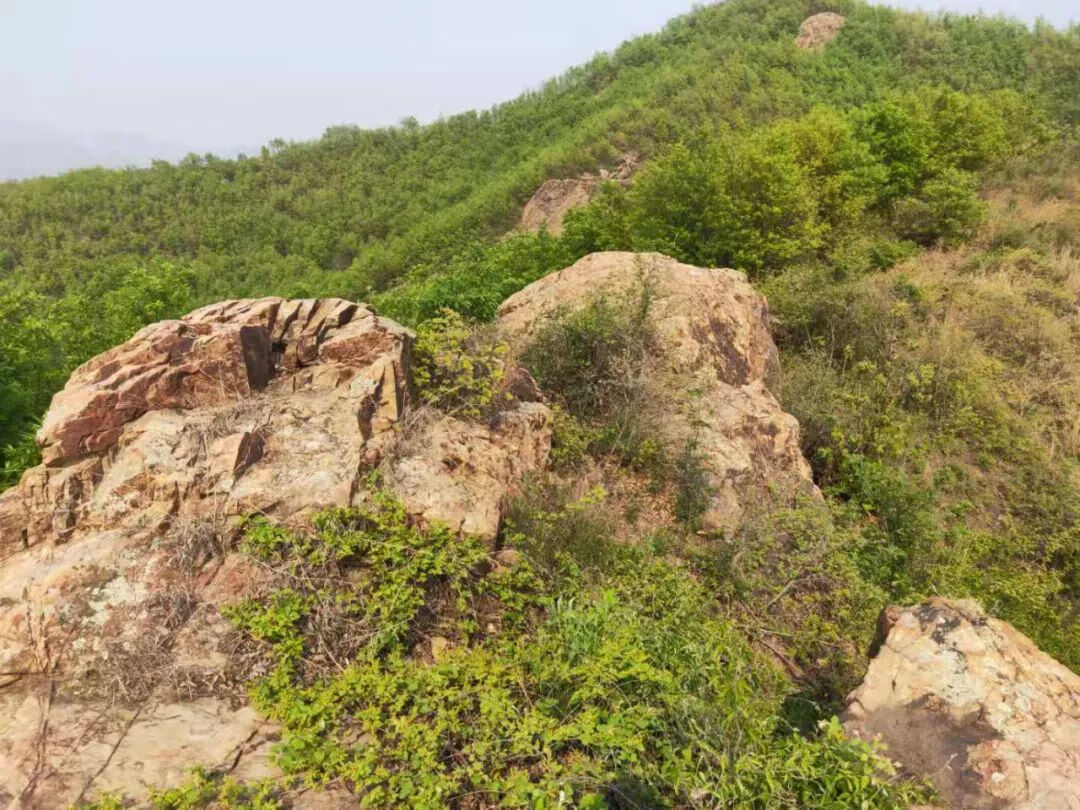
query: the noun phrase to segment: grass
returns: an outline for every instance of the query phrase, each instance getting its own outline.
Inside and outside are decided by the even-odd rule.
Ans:
[[[787,322],[783,352],[785,407],[801,420],[805,450],[820,481],[832,494],[839,525],[859,538],[854,553],[867,579],[894,600],[912,602],[933,593],[973,597],[1035,639],[1041,647],[1072,667],[1080,666],[1080,632],[1076,620],[1080,503],[1076,480],[1080,344],[1074,322],[1077,309],[1076,201],[1037,193],[1048,179],[1032,177],[1009,190],[988,193],[991,214],[975,238],[959,250],[930,249],[883,272],[816,286],[814,270],[792,275],[771,290],[773,306]]]

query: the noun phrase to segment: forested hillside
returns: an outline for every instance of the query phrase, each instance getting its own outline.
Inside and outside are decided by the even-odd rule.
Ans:
[[[310,538],[260,523],[249,529],[243,550],[270,566],[320,577],[236,607],[230,618],[270,656],[251,694],[258,708],[286,728],[283,770],[313,785],[347,781],[377,806],[461,799],[466,787],[538,807],[568,783],[581,807],[904,806],[926,796],[921,786],[888,776],[828,720],[863,673],[876,615],[886,603],[972,596],[1074,671],[1080,666],[1080,27],[1065,31],[998,18],[913,14],[846,0],[735,0],[702,8],[495,109],[379,130],[334,127],[315,143],[273,143],[259,155],[231,161],[202,156],[138,171],[90,170],[0,186],[0,489],[38,461],[32,438],[50,398],[79,363],[127,339],[141,326],[222,298],[338,296],[364,302],[416,329],[417,387],[424,406],[466,419],[490,412],[506,347],[493,345],[488,325],[507,296],[595,251],[658,252],[695,266],[738,268],[768,298],[782,372],[773,389],[801,425],[802,447],[824,500],[763,506],[732,532],[708,532],[698,524],[709,495],[695,444],[665,454],[624,368],[648,357],[647,302],[608,302],[555,322],[522,357],[555,412],[553,471],[513,504],[507,531],[534,566],[495,583],[471,579],[484,552],[442,530],[418,529],[385,497],[370,513],[323,515]],[[327,572],[340,563],[370,576],[364,641],[349,667],[313,674],[302,664],[328,593],[358,610]],[[608,183],[555,234],[515,229],[522,207],[544,180],[616,167],[628,152],[642,158],[630,184]],[[460,653],[430,667],[408,653],[441,576],[459,590],[439,598]],[[801,21],[822,10],[843,13],[847,24],[827,47],[801,50],[793,43]],[[512,632],[489,644],[474,622],[490,596]],[[350,711],[370,725],[379,744],[356,748]],[[390,590],[407,586],[410,607],[380,612]],[[191,789],[216,801],[220,784],[202,774]],[[196,800],[162,794],[160,807],[202,807]],[[563,700],[574,722],[552,720]]]
[[[1066,126],[1080,117],[1076,93],[1078,35],[996,19],[931,18],[846,2],[831,6],[849,16],[843,35],[823,53],[801,51],[792,44],[793,34],[817,3],[744,1],[710,6],[672,22],[659,34],[634,40],[505,105],[421,126],[412,122],[375,132],[336,127],[314,143],[274,143],[260,155],[235,161],[194,156],[178,165],[160,164],[148,170],[72,172],[61,177],[0,185],[0,341],[5,348],[0,367],[0,448],[25,434],[73,365],[120,340],[140,323],[226,296],[337,294],[364,301],[404,283],[391,297],[396,314],[428,314],[438,302],[414,303],[411,290],[428,277],[497,264],[498,288],[471,290],[470,296],[495,297],[565,258],[542,240],[514,242],[491,254],[487,244],[511,228],[523,203],[542,180],[616,162],[622,150],[658,157],[674,144],[746,134],[771,121],[796,119],[825,104],[834,115],[920,88],[947,87],[973,95],[969,101],[1013,117],[1033,114],[1019,100],[1037,99],[1048,120]],[[702,244],[693,258],[740,262],[745,256],[713,252]],[[784,251],[752,259],[780,270],[791,257]],[[1043,130],[1015,120],[1027,140],[1037,141]],[[960,171],[976,169],[986,155],[960,160]],[[1019,93],[1002,101],[985,95],[1005,89]],[[893,183],[889,193],[895,198],[911,191]]]

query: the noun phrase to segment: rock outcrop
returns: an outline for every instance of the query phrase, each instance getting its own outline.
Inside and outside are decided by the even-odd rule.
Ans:
[[[880,738],[887,746],[887,754],[913,773],[929,777],[950,806],[958,808],[1023,808],[1033,810],[1066,810],[1080,808],[1080,677],[1044,653],[1007,623],[988,617],[975,602],[934,599],[927,604],[908,608],[890,607],[882,614],[878,649],[862,685],[848,697],[845,724],[850,733],[865,739]]]
[[[524,207],[519,225],[519,231],[535,232],[545,228],[554,235],[563,233],[565,216],[570,210],[587,204],[594,197],[602,182],[615,181],[627,186],[638,164],[637,156],[628,153],[615,171],[601,170],[597,174],[587,173],[576,178],[550,179],[544,182]]]
[[[495,416],[495,430],[485,425],[444,418],[424,423],[413,438],[406,439],[398,448],[386,465],[386,484],[418,513],[434,517],[456,531],[493,538],[500,528],[508,482],[520,482],[528,471],[542,469],[551,450],[550,410],[542,403],[522,401],[517,407]]]
[[[783,493],[814,492],[809,466],[800,452],[798,422],[781,408],[770,388],[779,382],[778,352],[769,332],[767,303],[740,271],[691,267],[661,255],[611,252],[588,255],[573,266],[540,279],[506,300],[499,310],[499,325],[519,348],[557,314],[573,311],[602,296],[619,297],[647,285],[651,302],[648,317],[656,336],[649,372],[654,399],[663,406],[653,417],[671,456],[676,458],[692,435],[712,483],[711,504],[703,522],[706,529],[733,529],[746,509]]]
[[[843,15],[833,12],[823,12],[811,16],[805,19],[800,26],[799,32],[795,40],[795,45],[801,49],[810,50],[820,50],[835,39],[846,23],[846,19]]]
[[[179,320],[149,325],[126,343],[79,367],[53,403],[39,436],[45,462],[0,497],[0,735],[0,807],[57,808],[102,789],[139,796],[147,786],[177,784],[190,766],[225,767],[240,778],[272,773],[266,754],[275,731],[234,698],[244,690],[230,687],[229,629],[218,608],[257,591],[265,576],[249,557],[228,550],[239,523],[253,514],[290,524],[325,506],[348,506],[367,496],[363,480],[379,467],[414,514],[494,541],[505,499],[528,471],[544,466],[550,444],[550,414],[542,402],[511,403],[491,425],[435,416],[401,430],[410,399],[410,332],[361,305],[337,299],[292,301],[270,298],[212,305]]]
[[[175,786],[193,765],[225,770],[241,780],[276,774],[268,753],[277,733],[244,702],[241,642],[221,615],[221,607],[273,587],[269,573],[251,557],[232,550],[239,527],[251,515],[302,525],[315,509],[356,504],[369,496],[363,481],[375,469],[415,516],[493,541],[499,533],[505,504],[527,474],[546,465],[551,443],[551,414],[533,378],[517,367],[504,383],[510,400],[487,422],[466,421],[411,405],[411,332],[358,304],[336,299],[293,301],[270,298],[222,303],[144,329],[127,342],[81,366],[57,396],[38,436],[45,460],[0,500],[0,807],[55,808],[108,789],[137,798],[150,786]],[[782,410],[767,386],[776,378],[777,353],[768,333],[766,303],[739,272],[688,267],[660,255],[595,254],[509,298],[500,311],[501,331],[519,348],[554,315],[608,293],[616,297],[649,285],[656,356],[648,361],[663,438],[676,453],[693,434],[716,487],[706,525],[730,529],[750,503],[792,488],[813,491],[808,466],[799,451],[797,423]]]

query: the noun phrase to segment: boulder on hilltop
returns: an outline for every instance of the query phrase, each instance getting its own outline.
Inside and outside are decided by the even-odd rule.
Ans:
[[[498,312],[499,326],[519,351],[557,316],[577,311],[598,300],[623,298],[629,290],[644,289],[648,299],[648,320],[653,336],[645,377],[656,412],[651,414],[669,458],[677,458],[691,440],[708,479],[709,501],[700,526],[710,530],[734,530],[746,510],[799,493],[816,494],[809,465],[801,453],[798,422],[783,410],[774,393],[780,381],[778,352],[770,334],[767,302],[740,271],[692,267],[658,254],[611,252],[588,255],[572,266],[538,280],[504,301]]]
[[[846,19],[843,15],[833,12],[822,12],[808,17],[801,23],[798,34],[795,40],[795,46],[805,50],[820,50],[835,39],[846,23]]]

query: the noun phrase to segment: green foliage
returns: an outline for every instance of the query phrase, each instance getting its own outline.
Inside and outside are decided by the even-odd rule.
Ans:
[[[279,810],[282,806],[275,796],[275,790],[271,782],[263,782],[252,785],[243,785],[230,778],[210,773],[196,767],[187,782],[179,787],[163,791],[151,790],[150,805],[153,810],[201,810],[208,807],[217,810]]]
[[[507,537],[509,541],[526,549],[531,560],[551,578],[577,579],[584,575],[605,570],[612,564],[616,553],[612,540],[611,520],[607,510],[608,492],[600,485],[586,492],[575,495],[570,486],[549,478],[526,481],[522,495],[511,502],[507,522]]]
[[[258,703],[267,708],[291,694],[292,683],[315,657],[327,658],[334,667],[346,665],[352,655],[374,656],[411,649],[420,634],[438,629],[421,621],[437,599],[453,610],[456,631],[468,636],[481,632],[493,619],[510,624],[522,622],[536,584],[527,566],[480,576],[487,556],[478,542],[458,537],[439,525],[422,530],[413,525],[402,505],[382,492],[373,492],[370,505],[362,509],[329,511],[317,517],[311,534],[300,534],[257,520],[247,531],[241,548],[281,571],[286,583],[265,600],[248,600],[229,607],[227,614],[234,624],[272,650],[276,672],[254,692]],[[366,571],[363,581],[348,582],[348,572]]]
[[[413,349],[413,369],[414,381],[423,402],[451,414],[469,418],[479,418],[497,408],[507,396],[502,387],[504,379],[504,358],[507,352],[507,344],[499,342],[491,330],[468,326],[458,313],[444,309],[442,314],[425,322],[418,328]]]
[[[124,806],[124,802],[122,798],[113,793],[106,793],[95,797],[92,801],[86,802],[71,808],[77,807],[81,810],[123,810]]]
[[[698,438],[692,435],[688,438],[675,462],[674,480],[676,489],[675,516],[688,528],[695,529],[700,519],[707,511],[713,492],[713,484],[707,468],[707,455],[701,450]]]
[[[599,296],[581,308],[555,314],[535,336],[520,357],[543,390],[550,393],[575,423],[563,421],[558,441],[563,448],[583,443],[600,452],[613,452],[633,466],[654,468],[662,462],[650,407],[648,357],[653,337],[649,319],[652,295],[648,279],[642,276],[639,288],[611,296]],[[580,433],[583,425],[588,427],[587,434]]]
[[[563,473],[591,455],[615,454],[622,475],[664,472],[680,524],[629,541],[618,532],[609,493],[534,480],[513,508],[502,539],[523,556],[515,565],[442,527],[417,524],[393,498],[374,490],[362,508],[325,512],[304,532],[253,520],[241,547],[273,572],[271,590],[225,611],[261,662],[251,699],[284,732],[276,757],[287,775],[309,785],[345,784],[364,806],[904,807],[931,799],[863,744],[845,739],[831,714],[861,673],[874,617],[882,604],[940,594],[976,597],[1069,666],[1080,666],[1080,492],[1075,484],[1080,453],[1080,358],[1074,320],[1080,214],[1076,213],[1078,33],[985,18],[916,15],[844,0],[844,32],[822,52],[798,52],[790,42],[801,19],[823,8],[807,0],[736,0],[699,9],[512,102],[478,113],[372,131],[337,126],[313,144],[273,143],[258,156],[234,161],[195,157],[145,170],[77,172],[0,188],[0,487],[36,460],[31,428],[73,367],[153,321],[217,298],[269,294],[361,297],[417,328],[416,381],[422,402],[473,419],[499,406],[504,351],[483,327],[510,293],[596,249],[660,250],[688,262],[745,269],[769,296],[783,355],[785,408],[796,415],[825,503],[759,505],[729,537],[694,534],[711,486],[693,435],[675,460],[660,457],[650,381],[649,285],[556,316],[523,356],[555,406],[554,464]],[[569,215],[563,235],[510,233],[522,204],[543,180],[617,164],[627,150],[647,158],[630,187],[605,183],[591,204]],[[197,771],[186,785],[153,795],[160,808],[277,807],[273,791]],[[992,181],[1030,189],[1003,214],[979,197]],[[796,688],[753,650],[767,647],[799,683]],[[1031,223],[1020,209],[1049,201]],[[121,806],[107,795],[91,807]]]
[[[909,198],[899,201],[897,208],[897,228],[900,235],[925,245],[941,241],[948,245],[955,245],[972,236],[976,228],[982,221],[986,207],[975,195],[976,182],[974,176],[959,169],[949,168],[927,181],[922,189],[920,197]]]
[[[806,452],[820,482],[833,497],[835,517],[843,534],[852,536],[844,551],[864,582],[882,590],[891,600],[911,603],[934,593],[973,597],[1032,636],[1042,648],[1074,667],[1080,658],[1080,624],[1075,619],[1080,531],[1080,496],[1072,480],[1076,449],[1071,443],[1071,401],[1080,371],[1072,332],[1045,279],[1067,277],[1070,259],[1056,247],[1036,247],[1041,237],[1014,226],[992,241],[998,246],[955,258],[953,267],[910,263],[883,276],[838,281],[817,273],[792,274],[770,286],[770,302],[786,323],[784,403],[800,420]]]
[[[518,234],[497,242],[478,241],[460,248],[450,258],[416,265],[403,284],[375,297],[374,301],[381,311],[406,323],[419,323],[435,317],[448,308],[472,321],[483,322],[493,318],[498,307],[506,297],[553,270],[568,266],[576,257],[569,252],[567,242],[551,237],[546,231],[538,234]]]
[[[656,249],[705,265],[734,265],[761,277],[840,251],[900,213],[902,228],[921,241],[958,239],[978,217],[965,172],[977,173],[1044,140],[1053,128],[1076,123],[1075,80],[1080,51],[1077,34],[983,18],[925,17],[853,2],[842,4],[848,19],[842,35],[822,53],[799,53],[790,43],[800,21],[819,7],[805,0],[732,0],[674,19],[661,33],[631,41],[506,104],[418,126],[413,122],[376,130],[334,126],[314,143],[272,142],[257,155],[233,160],[191,156],[175,166],[159,161],[146,170],[89,170],[0,186],[0,448],[13,444],[40,415],[73,367],[154,319],[178,315],[191,305],[229,297],[337,295],[374,302],[392,316],[414,326],[450,307],[469,320],[485,321],[509,293],[595,249]],[[571,216],[564,237],[521,234],[508,237],[522,205],[543,180],[614,165],[625,150],[656,157],[629,191],[610,183],[589,209]]]
[[[878,614],[888,599],[887,593],[870,582],[860,566],[862,537],[834,518],[827,505],[810,499],[793,505],[764,503],[750,512],[730,538],[701,550],[693,565],[732,617],[740,622],[748,636],[778,646],[802,672],[803,691],[789,697],[783,716],[804,729],[841,708],[843,699],[862,677]]]
[[[101,270],[83,282],[79,289],[57,299],[33,291],[32,285],[0,277],[0,461],[0,488],[15,482],[22,470],[36,461],[36,453],[28,436],[43,414],[52,394],[62,386],[72,368],[126,340],[148,322],[184,315],[192,306],[192,274],[165,261],[142,264],[123,262]]]
[[[513,535],[530,558],[543,547],[577,562],[548,569],[542,585],[523,559],[508,571],[481,564],[486,555],[479,547],[437,528],[413,529],[399,505],[376,493],[370,509],[325,513],[307,537],[258,523],[250,530],[244,547],[264,561],[296,571],[335,560],[362,576],[350,578],[368,615],[383,629],[338,668],[314,677],[301,669],[295,647],[308,645],[314,621],[293,589],[280,591],[258,608],[248,603],[231,612],[239,627],[270,648],[277,669],[253,686],[255,705],[284,727],[276,761],[287,773],[314,786],[341,779],[357,793],[360,806],[441,808],[463,796],[477,796],[482,807],[620,807],[628,803],[832,807],[840,804],[898,808],[927,795],[921,787],[896,780],[888,763],[863,744],[846,739],[835,720],[807,739],[777,721],[784,688],[782,678],[752,653],[732,627],[717,617],[708,594],[681,568],[612,544],[601,531],[590,538],[604,557],[582,556],[585,544],[562,546],[568,531],[586,535],[582,516],[601,503],[597,496],[541,514],[526,509],[531,535]],[[430,658],[408,652],[431,621],[454,645]],[[502,606],[486,620],[500,629],[483,631],[472,608],[481,594]],[[288,581],[311,582],[308,574]]]
[[[896,236],[926,244],[953,244],[971,235],[984,216],[975,175],[1051,138],[1053,133],[1038,110],[1009,90],[983,96],[933,88],[900,94],[846,111],[819,105],[805,115],[757,129],[724,130],[717,134],[702,130],[644,166],[629,191],[609,189],[586,210],[570,217],[563,241],[575,255],[594,250],[617,248],[658,251],[698,265],[739,267],[760,278],[817,258],[836,258],[870,231],[881,229],[885,244]]]
[[[0,449],[0,491],[19,482],[24,471],[36,465],[40,460],[40,453],[36,444],[36,426],[28,427],[15,442]]]
[[[240,783],[229,777],[195,768],[186,782],[179,786],[168,790],[151,789],[147,806],[153,810],[280,810],[283,806],[277,798],[277,791],[271,782],[263,781],[247,785]],[[98,796],[90,802],[77,805],[80,810],[120,810],[128,806],[122,798],[114,794],[106,793]]]

